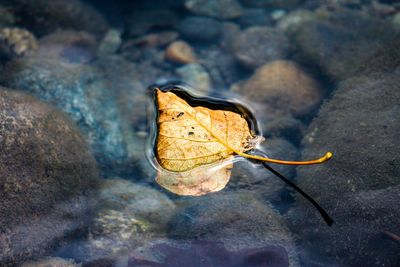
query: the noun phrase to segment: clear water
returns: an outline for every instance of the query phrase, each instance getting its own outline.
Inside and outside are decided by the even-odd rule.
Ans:
[[[229,0],[223,1],[174,0],[162,1],[46,1],[0,0],[0,232],[0,266],[317,266],[400,266],[400,177],[398,149],[399,112],[400,6],[397,1],[304,1],[300,0],[274,1]],[[258,161],[235,156],[229,182],[222,190],[200,196],[178,196],[156,183],[157,174],[171,175],[156,161],[157,112],[154,94],[155,87],[174,92],[192,105],[238,112],[246,119],[252,132],[267,139],[248,153],[294,161],[318,158],[330,150],[334,156],[330,161],[319,165],[301,166],[268,164],[290,182],[286,183]],[[319,210],[288,183],[294,183],[325,211]],[[324,211],[334,220],[330,227],[321,215]],[[170,47],[176,41],[186,41],[186,48]],[[24,29],[23,38],[17,29]],[[226,165],[215,164],[224,170]]]

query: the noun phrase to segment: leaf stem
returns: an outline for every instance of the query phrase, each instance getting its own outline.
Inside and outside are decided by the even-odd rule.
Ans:
[[[243,157],[260,161],[265,162],[280,164],[291,165],[307,165],[320,164],[325,162],[332,158],[333,155],[332,152],[328,152],[322,157],[317,159],[305,161],[288,161],[284,160],[272,159],[267,157],[263,157],[255,155],[251,155],[246,153],[238,152],[235,151],[237,154]]]

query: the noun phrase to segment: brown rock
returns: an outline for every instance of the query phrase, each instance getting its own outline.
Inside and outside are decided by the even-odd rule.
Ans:
[[[258,69],[252,77],[241,86],[233,88],[249,100],[263,104],[262,109],[270,114],[275,114],[284,115],[291,114],[295,116],[300,116],[305,115],[311,111],[321,101],[321,94],[318,83],[301,69],[298,65],[293,62],[284,60],[278,60],[264,65]]]
[[[83,230],[88,224],[91,212],[92,202],[90,197],[95,185],[97,174],[94,160],[90,153],[86,143],[79,131],[66,116],[52,107],[39,101],[32,96],[0,87],[0,240],[0,266],[17,266],[17,264],[33,257],[39,257],[52,251],[59,245]]]
[[[196,61],[196,57],[192,47],[187,43],[183,41],[175,41],[168,46],[165,52],[165,58],[173,62],[185,64],[192,63]]]

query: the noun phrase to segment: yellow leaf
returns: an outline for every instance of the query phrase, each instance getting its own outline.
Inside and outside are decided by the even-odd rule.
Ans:
[[[178,172],[187,171],[201,165],[212,163],[226,158],[231,155],[236,151],[243,152],[253,148],[248,141],[254,138],[251,134],[247,121],[240,115],[231,111],[219,110],[213,110],[203,107],[191,107],[188,103],[171,92],[163,92],[157,89],[158,117],[158,132],[156,153],[158,161],[162,167],[168,170]]]
[[[244,153],[254,148],[260,138],[252,135],[248,123],[240,114],[225,110],[215,110],[200,106],[192,107],[184,100],[172,92],[166,92],[156,89],[156,96],[158,108],[158,132],[156,144],[156,158],[161,167],[168,171],[158,173],[157,181],[160,185],[173,192],[182,195],[199,195],[220,190],[226,185],[230,177],[230,165],[221,165],[228,167],[215,168],[215,163],[223,162],[234,154],[257,160],[282,164],[316,164],[324,162],[333,155],[329,152],[323,157],[316,160],[300,162],[277,160]]]

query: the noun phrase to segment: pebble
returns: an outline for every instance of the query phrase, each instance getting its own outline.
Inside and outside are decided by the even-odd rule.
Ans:
[[[238,92],[245,98],[256,103],[262,103],[264,112],[268,114],[284,115],[303,116],[309,114],[315,109],[320,102],[322,97],[320,88],[318,82],[302,70],[300,66],[291,61],[279,60],[264,65],[257,70],[243,85],[238,88]]]
[[[196,92],[198,92],[204,95],[208,94],[212,87],[212,82],[210,77],[208,73],[203,67],[203,66],[197,63],[190,63],[192,64],[187,64],[183,66],[176,69],[176,72],[184,83],[186,83],[192,87],[195,88]]]
[[[14,13],[19,19],[18,24],[27,25],[28,30],[29,30],[35,34],[35,36],[40,37],[60,29],[65,29],[89,32],[97,36],[101,36],[108,30],[108,24],[104,17],[93,7],[91,5],[80,0],[71,0],[67,1],[61,0],[54,0],[50,1],[44,0],[38,0],[34,1],[28,0],[19,0],[13,1],[11,8],[13,8]]]
[[[108,54],[112,54],[116,52],[119,48],[120,47],[122,42],[121,35],[120,31],[119,31],[115,29],[110,29],[103,38],[100,44],[98,49],[99,53]]]
[[[270,61],[286,58],[290,50],[290,43],[287,37],[281,32],[273,28],[267,27],[261,27],[251,27],[241,32],[235,39],[233,45],[234,54],[239,61],[246,67],[253,69],[257,68]]]
[[[220,22],[214,19],[206,17],[194,16],[190,16],[183,19],[179,25],[179,30],[183,37],[186,39],[194,41],[210,42],[214,42],[218,41],[219,37],[220,37],[221,33],[222,26]]]
[[[173,62],[178,63],[184,64],[193,63],[197,60],[196,59],[195,53],[193,49],[187,42],[181,41],[176,41],[172,43],[166,48],[165,54],[165,58]]]
[[[225,20],[223,19],[231,19],[236,18],[242,15],[242,8],[238,0],[215,0],[211,1],[207,0],[186,0],[184,4],[187,9],[196,15],[213,17],[213,18]]]

